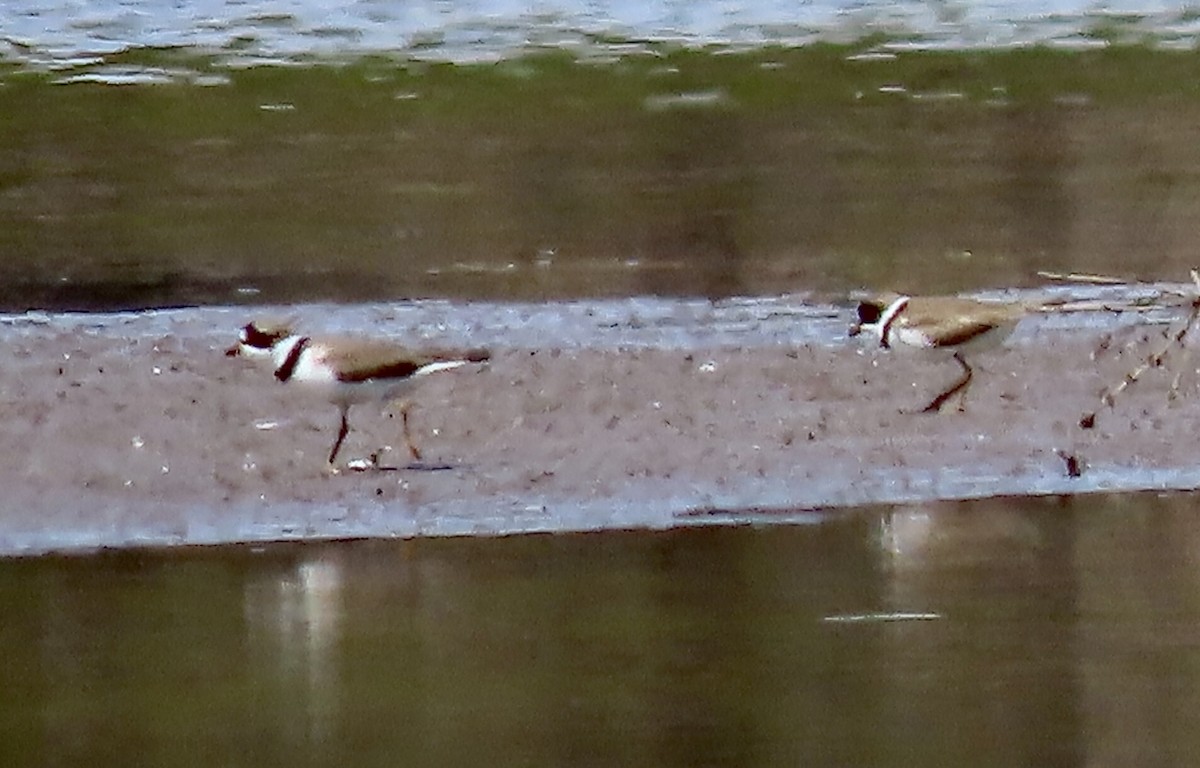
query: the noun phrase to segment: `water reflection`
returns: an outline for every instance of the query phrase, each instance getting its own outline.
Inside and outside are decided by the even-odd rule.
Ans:
[[[1189,716],[1196,702],[1195,628],[1200,618],[1200,544],[1191,497],[1131,497],[992,501],[867,510],[806,526],[300,546],[18,561],[0,563],[0,686],[0,758],[5,763],[127,764],[134,756],[155,763],[289,765],[391,763],[397,755],[421,764],[777,765],[799,763],[973,765],[1181,762],[1200,746]]]
[[[330,735],[328,728],[337,718],[339,689],[337,648],[343,615],[342,602],[342,565],[335,551],[303,559],[289,572],[246,583],[244,598],[246,630],[252,644],[277,647],[276,671],[281,687],[295,690],[297,701],[305,702],[306,713],[296,737],[313,742],[324,742]]]
[[[884,653],[892,666],[885,676],[888,699],[917,723],[936,723],[947,705],[964,707],[976,713],[971,729],[929,728],[927,734],[939,752],[961,755],[967,761],[973,750],[1005,755],[1024,764],[1079,764],[1089,752],[1080,664],[1084,652],[1078,639],[1087,633],[1086,621],[1078,622],[1080,589],[1073,551],[1077,532],[1089,524],[1085,517],[1071,515],[1078,502],[990,500],[965,504],[908,505],[882,511],[877,522],[884,577],[883,597],[886,604],[935,611],[945,618],[937,627],[913,626],[888,627],[889,646]]]

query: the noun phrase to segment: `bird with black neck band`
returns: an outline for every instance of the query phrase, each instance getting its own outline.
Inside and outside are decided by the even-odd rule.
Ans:
[[[940,392],[921,410],[925,413],[939,412],[945,404],[958,394],[960,411],[965,410],[965,396],[975,374],[966,357],[1001,345],[1012,333],[1019,321],[1029,310],[1024,304],[992,302],[948,296],[924,297],[893,294],[860,302],[857,309],[858,320],[850,328],[851,337],[868,332],[877,338],[882,349],[903,347],[947,353],[961,367],[962,375],[952,385]]]
[[[412,458],[419,461],[423,456],[410,435],[408,413],[410,404],[406,397],[430,375],[489,361],[491,356],[487,349],[451,350],[413,350],[386,340],[345,336],[321,337],[291,333],[274,337],[252,323],[243,329],[240,341],[229,354],[255,356],[264,344],[268,345],[276,379],[282,383],[318,392],[338,408],[340,418],[338,432],[327,459],[327,468],[332,473],[337,474],[336,458],[349,431],[348,413],[351,405],[400,400],[404,440]]]

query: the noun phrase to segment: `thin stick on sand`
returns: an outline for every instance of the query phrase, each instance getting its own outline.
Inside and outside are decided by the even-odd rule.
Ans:
[[[1163,366],[1171,350],[1177,345],[1187,351],[1185,340],[1192,327],[1200,317],[1200,273],[1195,269],[1191,269],[1190,274],[1195,290],[1191,299],[1189,312],[1185,323],[1174,333],[1165,334],[1165,344],[1157,351],[1149,355],[1139,366],[1127,373],[1116,386],[1107,388],[1101,395],[1100,399],[1102,406],[1112,408],[1120,395],[1139,380],[1146,371]],[[1094,427],[1098,411],[1084,413],[1079,422],[1080,426],[1086,430]],[[1182,374],[1182,368],[1174,377],[1168,395],[1168,400],[1172,401],[1177,398]]]

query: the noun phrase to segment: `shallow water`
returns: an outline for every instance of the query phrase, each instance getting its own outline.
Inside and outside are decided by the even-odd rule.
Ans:
[[[0,74],[0,250],[0,307],[92,310],[202,304],[378,301],[430,297],[523,301],[639,295],[724,297],[889,287],[918,293],[1038,284],[1037,270],[1104,272],[1144,279],[1186,281],[1200,196],[1198,106],[1188,86],[1200,76],[1200,54],[1140,47],[1084,50],[913,51],[869,40],[842,46],[711,51],[665,47],[598,62],[565,50],[490,64],[425,63],[390,57],[242,69],[196,50],[123,52],[61,74],[20,68]],[[112,65],[198,72],[206,78],[121,86],[78,80]]]
[[[453,302],[426,300],[350,304],[311,303],[252,307],[212,306],[134,312],[0,313],[0,341],[17,342],[50,334],[91,334],[125,339],[200,338],[217,348],[226,346],[250,317],[289,318],[297,328],[318,328],[322,333],[356,334],[370,327],[372,334],[418,344],[428,340],[444,345],[477,345],[529,349],[579,348],[600,349],[645,348],[693,350],[713,347],[846,346],[855,302],[852,297],[829,298],[811,294],[733,297],[721,300],[645,297],[557,302]],[[1039,289],[978,292],[972,295],[991,301],[1017,301],[1059,307],[1091,305],[1090,311],[1064,311],[1033,315],[1012,336],[1016,344],[1046,332],[1111,332],[1132,326],[1161,327],[1183,319],[1182,300],[1191,287],[1180,282],[1116,286],[1059,285]],[[1104,305],[1138,311],[1103,311]]]
[[[134,48],[193,47],[220,51],[232,62],[243,65],[308,56],[399,51],[424,58],[464,61],[491,60],[532,48],[554,46],[599,53],[628,51],[640,42],[671,42],[697,46],[782,44],[801,45],[882,33],[901,37],[911,46],[948,48],[1048,44],[1078,47],[1110,40],[1158,40],[1177,46],[1194,45],[1199,27],[1194,9],[1156,2],[1096,3],[1073,0],[991,0],[985,3],[933,4],[911,0],[864,2],[833,0],[731,2],[727,0],[700,0],[681,4],[670,0],[542,0],[534,5],[506,0],[323,2],[313,0],[199,1],[130,0],[89,2],[85,7],[70,1],[43,0],[11,4],[1,11],[8,51],[0,48],[0,56],[43,66],[60,66]],[[140,72],[133,79],[151,82],[168,73]]]
[[[0,562],[0,683],[0,758],[5,763],[305,765],[445,764],[779,765],[812,762],[873,765],[1160,764],[1195,754],[1194,629],[1200,617],[1193,497],[1137,496],[979,502],[860,510],[793,527],[691,529],[651,534],[619,533],[153,552]]]

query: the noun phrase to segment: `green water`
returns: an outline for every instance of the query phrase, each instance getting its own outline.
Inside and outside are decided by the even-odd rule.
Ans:
[[[7,69],[0,83],[0,308],[114,308],[202,303],[379,300],[423,296],[538,299],[646,294],[715,296],[871,286],[936,292],[1036,282],[1037,269],[1096,271],[1181,281],[1195,261],[1195,222],[1200,219],[1200,54],[1125,47],[1091,51],[916,52],[863,60],[875,44],[735,52],[668,49],[606,61],[550,53],[485,66],[366,60],[231,70],[190,53],[138,53],[109,61],[179,68],[211,80],[123,86],[55,83],[66,74]],[[808,763],[859,765],[1164,764],[1197,755],[1197,533],[1192,499],[1140,496],[1039,501],[1004,500],[846,514],[816,526],[190,551],[0,562],[0,764],[187,765],[771,765]],[[930,613],[927,619],[881,621],[891,612]]]
[[[908,52],[863,60],[878,40],[854,45],[743,51],[662,49],[609,60],[550,53],[490,64],[457,65],[368,58],[342,64],[231,69],[193,53],[145,52],[108,57],[108,63],[189,72],[172,83],[134,85],[58,84],[74,74],[8,69],[0,84],[0,308],[104,308],[216,303],[399,299],[418,296],[537,299],[642,294],[714,296],[887,286],[914,292],[1036,283],[1038,269],[1099,271],[1185,281],[1200,204],[1200,54],[1129,46],[1089,51]]]
[[[1167,764],[1200,750],[1195,722],[1200,579],[1193,500],[1144,496],[1006,500],[861,511],[807,526],[449,540],[145,553],[0,562],[0,762],[6,765],[580,765],[860,765]],[[927,615],[922,619],[884,621],[898,612]]]

